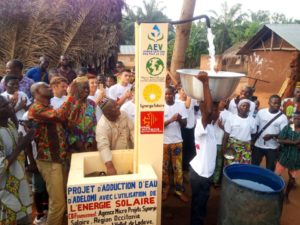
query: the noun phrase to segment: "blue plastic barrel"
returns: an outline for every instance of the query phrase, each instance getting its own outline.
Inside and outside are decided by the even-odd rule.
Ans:
[[[283,192],[285,184],[283,179],[271,171],[254,165],[238,164],[234,164],[224,168],[223,173],[220,208],[219,221],[219,225],[279,225],[282,209],[284,195]]]

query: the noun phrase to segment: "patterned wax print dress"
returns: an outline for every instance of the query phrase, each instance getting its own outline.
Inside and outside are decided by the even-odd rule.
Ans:
[[[14,225],[17,220],[21,220],[31,214],[31,207],[32,201],[30,197],[30,192],[28,183],[26,179],[25,173],[24,162],[25,158],[22,152],[15,161],[8,167],[7,156],[11,155],[13,150],[16,146],[18,138],[18,134],[13,124],[9,123],[9,127],[0,127],[0,224],[8,225]]]

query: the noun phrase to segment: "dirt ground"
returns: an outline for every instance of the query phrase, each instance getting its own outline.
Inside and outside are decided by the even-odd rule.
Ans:
[[[188,225],[190,222],[190,203],[184,203],[174,196],[175,195],[170,194],[167,200],[163,203],[162,214],[162,225]],[[298,177],[297,181],[297,185],[294,190],[291,191],[290,196],[290,203],[284,203],[282,213],[281,221],[281,225],[300,225],[300,180]],[[208,204],[207,211],[207,215],[205,225],[218,225],[218,215],[219,209],[220,193],[221,189],[216,189],[212,187]],[[189,183],[185,182],[186,193],[190,196],[191,195],[191,191]],[[284,177],[287,182],[287,172]],[[251,215],[248,216],[251,218]]]

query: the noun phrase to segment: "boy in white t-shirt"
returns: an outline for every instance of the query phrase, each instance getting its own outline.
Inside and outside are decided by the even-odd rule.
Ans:
[[[256,124],[258,127],[258,134],[273,118],[278,117],[267,127],[264,130],[259,136],[255,142],[252,154],[252,164],[256,165],[260,165],[261,161],[264,156],[266,157],[266,168],[274,171],[278,155],[278,149],[279,145],[276,139],[285,126],[288,125],[288,120],[286,116],[280,111],[281,103],[281,98],[277,95],[272,95],[269,99],[269,108],[261,109],[258,113],[256,117]]]
[[[164,128],[163,165],[163,184],[162,199],[163,201],[167,199],[168,193],[170,188],[169,175],[169,166],[170,160],[174,173],[175,193],[182,201],[187,202],[188,198],[183,192],[183,183],[182,160],[182,142],[181,127],[185,127],[187,123],[187,113],[184,104],[175,101],[175,89],[170,86],[166,87],[165,98],[164,124]]]
[[[19,80],[17,76],[13,75],[8,75],[4,78],[4,82],[6,90],[6,91],[1,94],[1,95],[7,99],[14,109],[18,120],[21,120],[23,115],[27,110],[31,103],[29,99],[25,93],[21,91],[17,91],[19,90]]]
[[[116,101],[118,105],[122,105],[124,103],[129,99],[131,95],[130,90],[132,86],[129,82],[131,71],[129,70],[123,70],[120,76],[120,82],[110,87],[108,97]]]
[[[64,102],[65,102],[67,98],[68,80],[65,78],[60,76],[58,77],[53,77],[50,82],[50,86],[53,92],[53,96],[50,101],[51,107],[52,105],[54,110],[59,109]]]
[[[206,212],[206,209],[210,191],[211,181],[215,168],[217,152],[217,147],[216,122],[218,118],[218,104],[213,104],[211,94],[209,89],[209,85],[208,76],[206,72],[200,72],[197,78],[203,83],[204,95],[204,102],[200,102],[201,116],[197,121],[195,129],[195,135],[196,155],[190,163],[191,166],[190,171],[190,180],[192,192],[191,215],[191,225],[203,225]]]

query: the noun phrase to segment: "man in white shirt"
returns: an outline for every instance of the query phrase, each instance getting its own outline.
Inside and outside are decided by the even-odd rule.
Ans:
[[[53,92],[53,96],[50,101],[51,106],[55,109],[55,110],[60,108],[63,103],[65,102],[67,93],[68,85],[68,80],[65,78],[61,76],[57,77],[53,77],[50,82],[50,86]]]
[[[163,201],[167,199],[168,193],[170,188],[169,175],[169,162],[171,161],[172,166],[174,174],[175,193],[181,201],[187,202],[188,198],[183,192],[183,184],[182,161],[182,142],[181,127],[186,127],[187,121],[187,113],[184,104],[174,101],[175,97],[175,90],[172,86],[167,86],[165,94],[165,99],[164,124],[164,137],[163,144],[164,142],[163,151],[163,184],[162,199]]]
[[[16,116],[18,120],[21,120],[23,115],[27,110],[31,103],[27,95],[23,92],[18,90],[19,88],[19,80],[17,76],[13,75],[7,75],[4,79],[4,83],[6,90],[6,91],[1,94],[2,96],[6,98],[6,99],[11,105],[14,108]]]
[[[238,114],[238,111],[237,106],[240,100],[245,99],[246,99],[250,100],[253,94],[253,90],[252,87],[248,86],[246,86],[242,88],[240,92],[240,95],[230,101],[228,110],[232,113],[234,114]],[[253,116],[255,110],[255,106],[256,107],[254,102],[250,101],[250,107],[249,116]]]
[[[132,86],[129,82],[129,80],[131,72],[130,70],[123,70],[120,76],[120,82],[110,87],[108,97],[116,101],[118,105],[122,105],[124,103],[130,98],[131,94],[130,95],[130,90]]]
[[[261,161],[264,156],[266,157],[266,168],[274,171],[276,162],[278,155],[278,149],[279,145],[276,139],[285,126],[288,125],[288,120],[286,116],[280,111],[281,103],[281,98],[277,95],[272,95],[269,99],[269,108],[261,109],[258,113],[256,117],[256,123],[258,127],[258,133],[262,133],[257,137],[252,154],[252,164],[256,165],[260,165]],[[267,127],[265,127],[274,117],[278,117]],[[265,128],[263,132],[259,132],[264,128]]]
[[[186,127],[181,127],[181,132],[183,140],[183,153],[182,151],[183,168],[184,172],[189,170],[189,162],[193,159],[196,154],[196,152],[194,142],[195,142],[194,135],[194,129],[196,122],[195,116],[195,112],[194,108],[197,104],[197,100],[191,98],[191,97],[187,96],[183,88],[182,87],[178,89],[178,100],[174,100],[184,104],[184,105],[187,111],[188,116],[187,117],[187,123]]]
[[[218,118],[218,104],[213,104],[211,94],[209,89],[209,85],[208,76],[206,72],[200,72],[197,78],[203,83],[204,95],[204,102],[201,102],[200,106],[202,118],[201,116],[197,121],[195,131],[195,135],[196,155],[190,163],[191,166],[190,171],[190,180],[192,192],[191,215],[191,221],[190,225],[203,225],[206,212],[206,209],[210,191],[211,181],[215,168],[217,152],[217,143],[216,128],[215,124]]]

